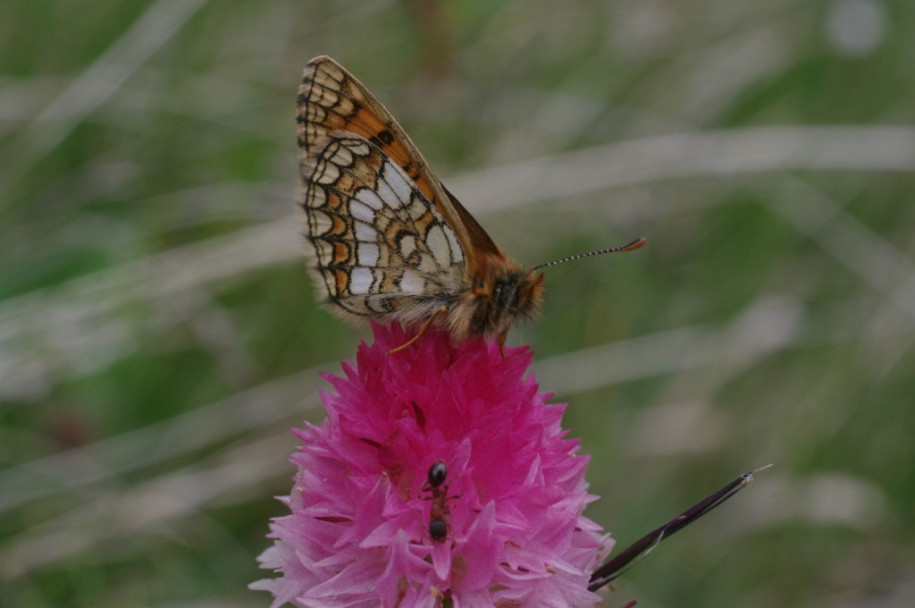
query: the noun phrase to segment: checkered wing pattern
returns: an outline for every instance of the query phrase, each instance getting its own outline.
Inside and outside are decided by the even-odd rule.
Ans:
[[[460,287],[464,274],[464,253],[455,233],[413,180],[373,143],[355,134],[336,132],[328,135],[302,165],[303,173],[307,175],[303,206],[307,216],[309,239],[314,249],[317,274],[330,300],[351,315],[381,317],[387,314],[402,313],[409,307],[424,304],[434,307]],[[415,312],[417,317],[424,315],[421,305]]]

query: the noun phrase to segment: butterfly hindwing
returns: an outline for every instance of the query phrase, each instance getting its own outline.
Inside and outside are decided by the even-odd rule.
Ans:
[[[315,151],[301,166],[307,177],[303,203],[318,274],[329,298],[345,311],[358,316],[378,316],[397,311],[418,298],[432,300],[445,297],[459,285],[464,272],[463,251],[454,232],[407,175],[372,143],[354,134],[337,132],[315,142]]]

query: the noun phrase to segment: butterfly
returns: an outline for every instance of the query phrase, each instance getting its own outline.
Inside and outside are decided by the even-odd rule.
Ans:
[[[328,56],[319,56],[307,63],[297,98],[297,134],[301,187],[297,203],[305,211],[311,265],[314,277],[334,311],[349,319],[373,319],[381,322],[398,321],[408,327],[420,326],[414,337],[396,351],[411,345],[435,322],[447,329],[457,342],[475,337],[498,338],[501,345],[515,320],[530,320],[540,312],[544,288],[541,269],[563,259],[526,270],[504,254],[489,235],[434,174],[408,135],[376,97],[347,70]],[[623,246],[582,255],[636,249],[644,243],[643,238]]]

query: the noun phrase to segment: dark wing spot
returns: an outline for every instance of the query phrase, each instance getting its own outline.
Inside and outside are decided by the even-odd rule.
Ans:
[[[411,161],[402,166],[402,167],[407,174],[415,181],[419,181],[421,174],[417,166]]]
[[[386,130],[382,130],[376,135],[383,143],[387,145],[391,144],[394,140],[394,136],[390,131]]]

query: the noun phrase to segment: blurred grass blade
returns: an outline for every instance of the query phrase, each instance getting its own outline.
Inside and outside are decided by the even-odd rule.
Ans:
[[[589,591],[595,591],[622,575],[647,555],[666,538],[692,523],[722,504],[753,482],[755,474],[773,465],[767,465],[741,475],[717,491],[711,494],[678,516],[634,542],[615,557],[609,560],[593,573],[588,587]]]

